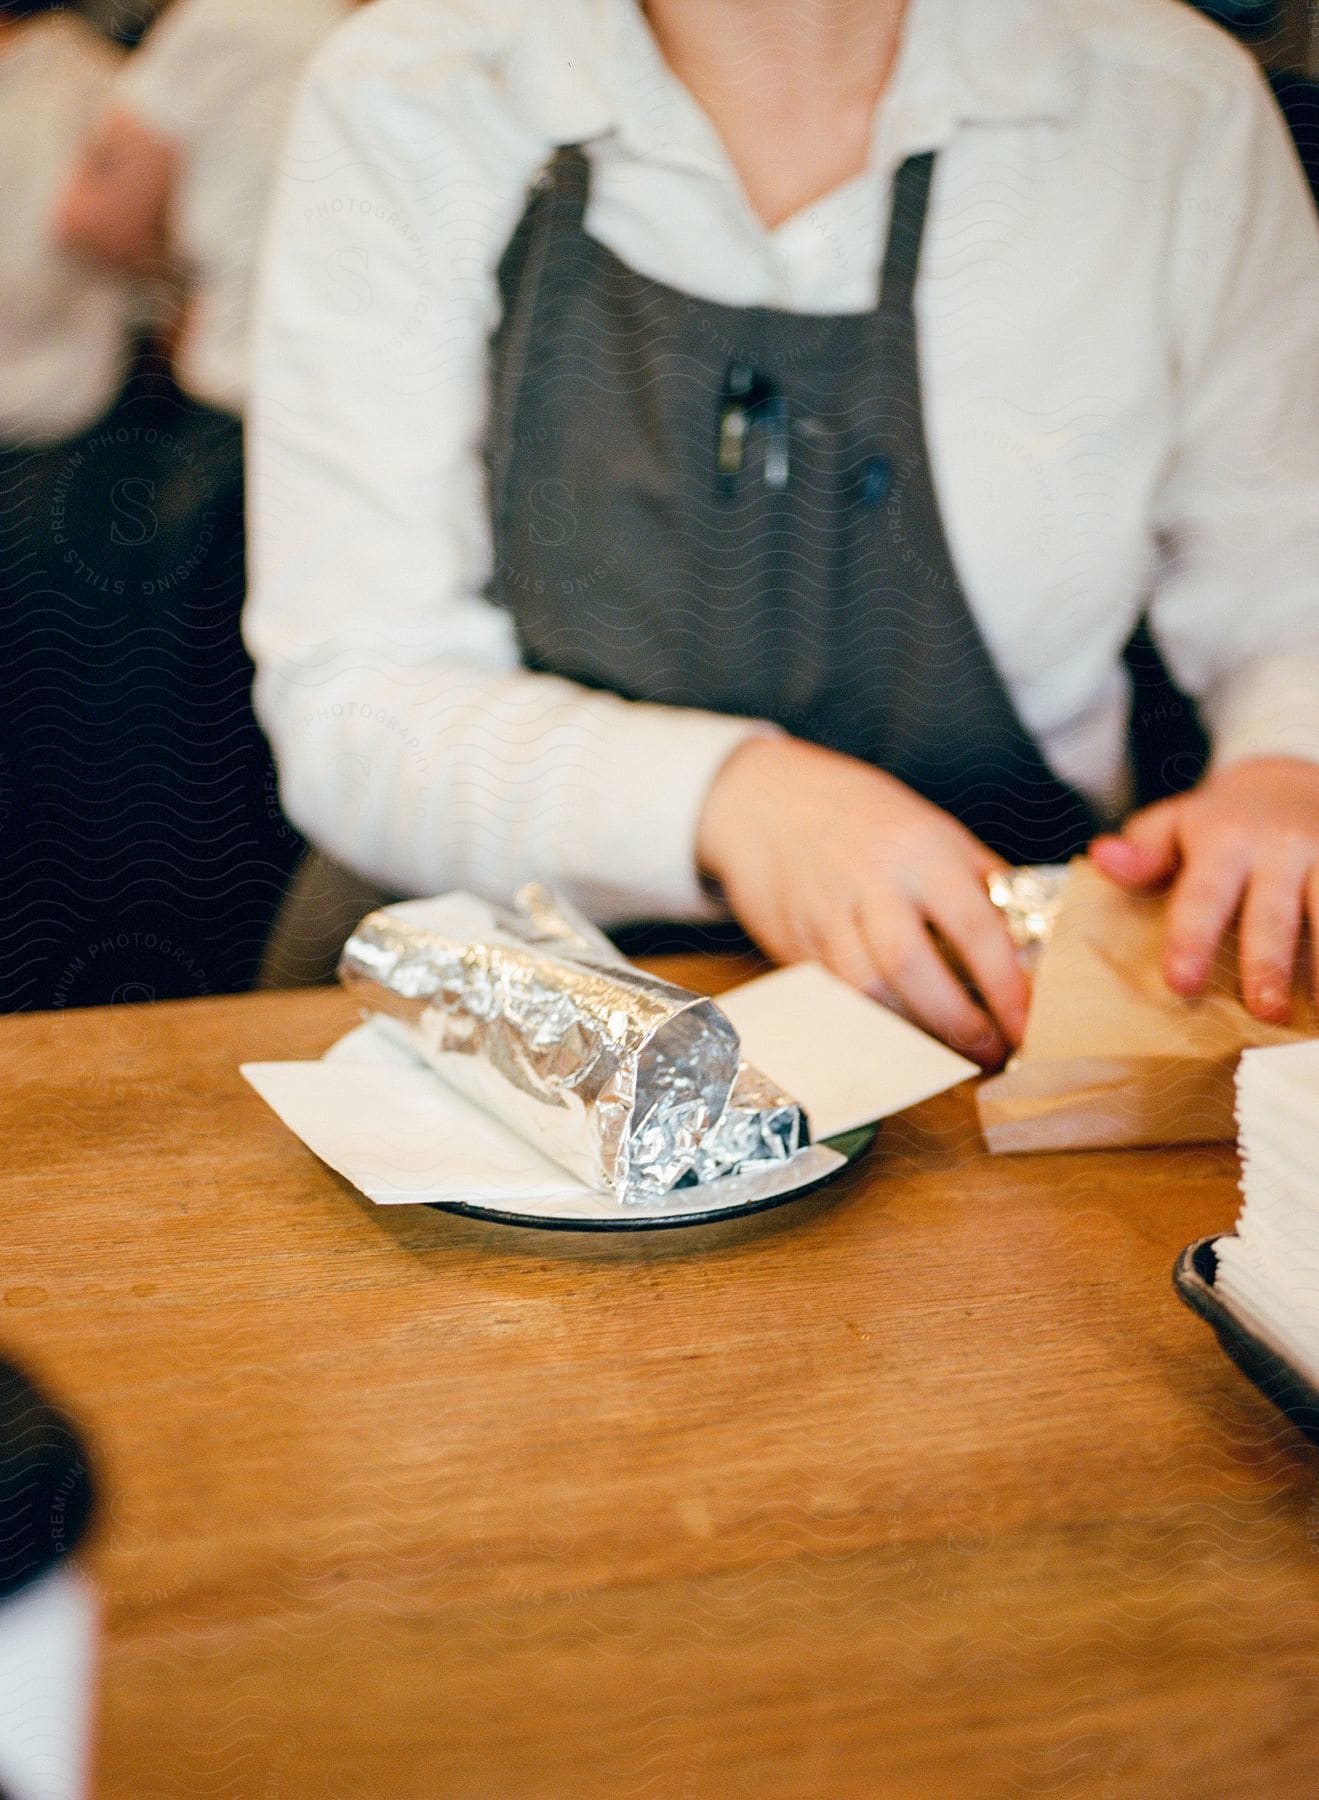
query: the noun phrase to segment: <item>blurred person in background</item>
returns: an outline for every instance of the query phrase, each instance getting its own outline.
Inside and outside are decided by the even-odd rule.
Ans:
[[[1255,66],[1227,37],[1182,6],[1150,0],[570,0],[552,6],[377,0],[320,57],[303,92],[272,223],[258,348],[250,471],[254,564],[247,628],[289,814],[323,852],[397,895],[465,887],[502,899],[529,877],[555,884],[599,921],[736,919],[775,960],[817,959],[992,1067],[1021,1036],[1028,993],[984,880],[1003,861],[1055,861],[1090,846],[1110,877],[1137,890],[1174,883],[1165,973],[1178,992],[1200,992],[1225,927],[1241,917],[1245,1001],[1265,1018],[1283,1014],[1305,922],[1319,932],[1319,515],[1315,221],[1292,147]],[[1214,746],[1211,766],[1165,766],[1167,799],[1137,811],[1124,649],[1142,618],[1181,688],[1201,704]]]
[[[166,283],[179,298],[170,333],[172,378],[165,394],[136,395],[64,460],[48,509],[46,611],[61,628],[41,635],[27,614],[21,654],[31,676],[9,721],[16,808],[25,829],[10,835],[5,899],[15,911],[0,966],[0,1006],[58,1006],[224,992],[250,983],[276,902],[301,846],[279,811],[268,750],[250,710],[251,667],[238,636],[244,572],[241,416],[246,398],[248,321],[255,259],[288,106],[305,60],[347,9],[335,0],[174,0],[101,94],[94,118],[79,120],[81,145],[58,194],[47,194],[48,216],[65,255],[105,278]]]
[[[54,228],[56,205],[84,137],[105,106],[123,58],[93,27],[49,0],[0,0],[0,369],[0,445],[8,455],[4,465],[6,484],[18,473],[13,453],[71,440],[109,409],[127,372],[131,288],[120,276],[87,265],[57,243]]]
[[[175,349],[175,373],[181,392],[194,407],[236,422],[243,412],[248,388],[248,338],[255,262],[288,111],[298,79],[315,48],[349,10],[349,0],[172,0],[128,61],[62,200],[59,229],[65,242],[112,267],[141,269],[169,259],[185,288],[184,314]]]

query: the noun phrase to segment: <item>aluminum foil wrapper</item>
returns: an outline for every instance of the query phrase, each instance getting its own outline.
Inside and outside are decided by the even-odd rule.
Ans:
[[[1040,865],[1013,868],[990,876],[987,884],[991,902],[1003,912],[1019,956],[1028,969],[1033,967],[1050,936],[1061,906],[1070,871],[1067,865]]]
[[[592,1187],[639,1199],[784,1161],[810,1141],[802,1108],[742,1061],[737,1033],[715,1002],[650,976],[624,960],[604,936],[538,885],[523,890],[512,909],[498,909],[464,893],[394,906],[367,915],[345,945],[338,975],[365,1015],[379,1017],[452,1086],[496,1115]]]

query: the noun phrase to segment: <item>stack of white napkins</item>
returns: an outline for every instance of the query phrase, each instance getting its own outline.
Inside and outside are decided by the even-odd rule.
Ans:
[[[241,1073],[290,1129],[322,1160],[377,1204],[459,1204],[538,1217],[604,1219],[631,1209],[615,1196],[593,1192],[504,1124],[459,1094],[374,1021],[348,1032],[320,1061],[246,1064]],[[744,1056],[805,1107],[815,1143],[777,1168],[674,1192],[651,1210],[679,1214],[763,1201],[828,1175],[844,1160],[821,1142],[905,1109],[978,1073],[975,1066],[815,965],[801,965],[756,979],[718,998],[740,1035]]]
[[[1237,1114],[1242,1165],[1243,1202],[1235,1236],[1218,1240],[1215,1289],[1245,1327],[1279,1353],[1306,1378],[1319,1386],[1319,1039],[1290,1046],[1247,1050],[1241,1059],[1237,1079]]]

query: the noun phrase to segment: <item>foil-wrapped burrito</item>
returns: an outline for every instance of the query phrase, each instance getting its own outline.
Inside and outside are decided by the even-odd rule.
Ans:
[[[1069,865],[1026,865],[1006,869],[989,876],[987,886],[991,902],[1003,912],[1014,945],[1027,969],[1032,968],[1052,934],[1071,874]]]
[[[647,974],[625,961],[607,940],[538,885],[524,889],[511,909],[498,909],[465,893],[398,905],[368,914],[349,939],[340,961],[339,977],[365,1013],[385,1021],[449,1084],[507,1123],[592,1187],[637,1199],[784,1161],[809,1142],[808,1124],[799,1105],[742,1061],[737,1031],[714,1002]]]

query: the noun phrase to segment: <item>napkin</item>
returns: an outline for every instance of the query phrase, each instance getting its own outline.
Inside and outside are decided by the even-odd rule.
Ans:
[[[1296,1043],[1319,1030],[1312,1005],[1298,986],[1289,1026],[1274,1026],[1253,1018],[1239,998],[1236,946],[1230,938],[1221,949],[1207,992],[1192,1000],[1169,989],[1161,970],[1168,906],[1167,896],[1131,897],[1085,861],[1074,866],[1052,934],[1040,960],[1023,1045],[1004,1073],[982,1084],[976,1097],[982,1128],[991,1152],[1012,1152],[1216,1141],[1234,1137],[1233,1076],[1243,1048]]]
[[[1319,1041],[1278,1048],[1248,1050],[1242,1058],[1237,1078],[1237,1115],[1242,1166],[1242,1204],[1235,1235],[1216,1239],[1215,1290],[1243,1323],[1319,1386]]]
[[[244,1064],[241,1072],[258,1094],[308,1148],[377,1204],[459,1204],[546,1218],[614,1218],[634,1210],[615,1196],[594,1191],[442,1080],[376,1021],[350,1031],[320,1061]],[[677,1215],[762,1201],[832,1173],[844,1160],[819,1140],[893,1114],[976,1073],[975,1066],[816,966],[806,965],[757,978],[718,1000],[739,1031],[744,1054],[806,1105],[816,1142],[776,1168],[677,1191],[647,1204],[644,1216]]]
[[[815,1140],[830,1138],[903,1110],[980,1073],[979,1067],[815,964],[800,964],[757,978],[719,997],[719,1005],[740,1035],[745,1056],[805,1108]]]

